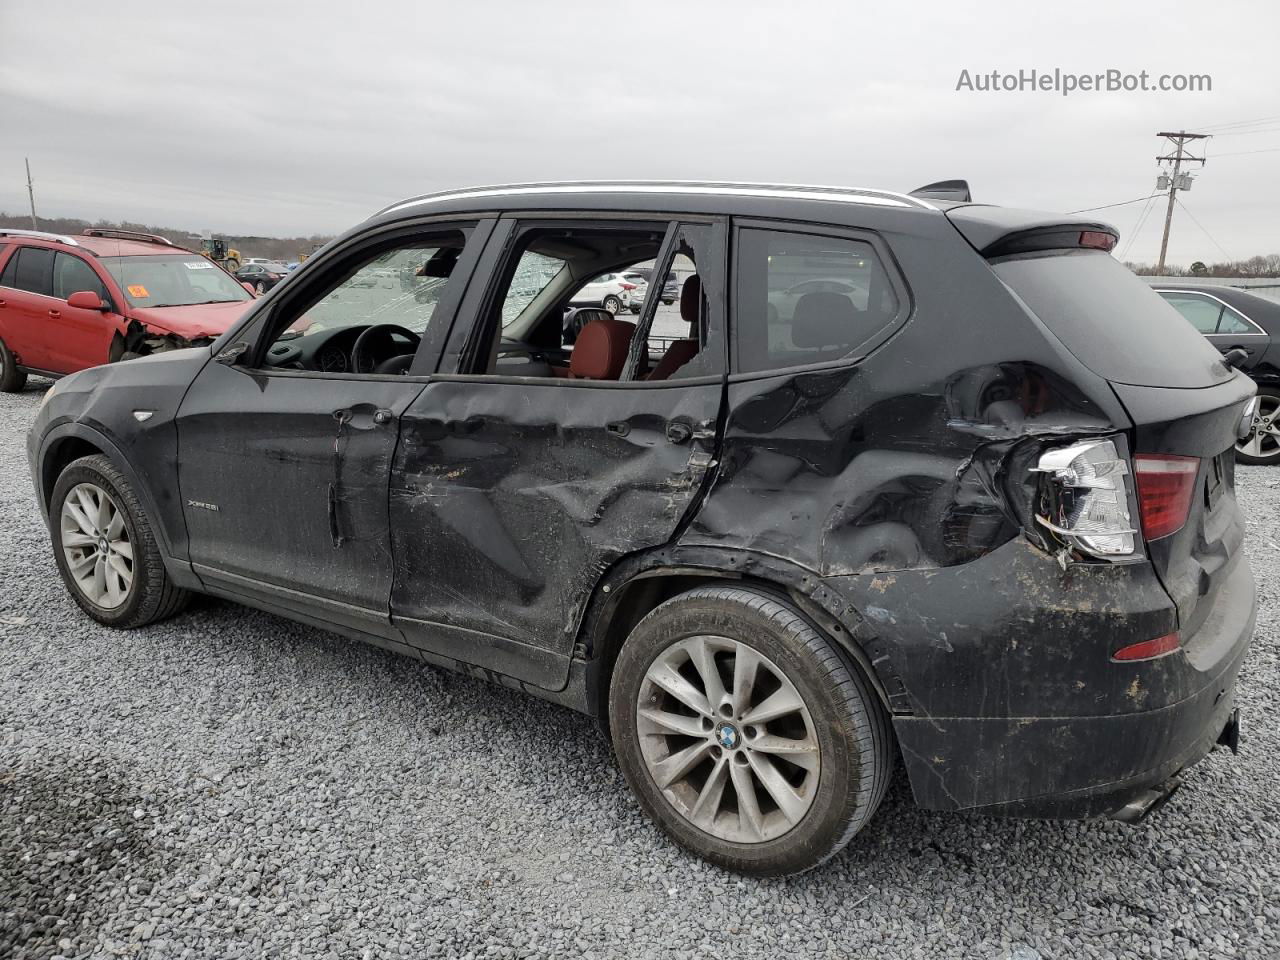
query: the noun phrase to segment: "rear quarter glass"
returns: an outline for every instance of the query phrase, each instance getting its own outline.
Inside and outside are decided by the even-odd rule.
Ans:
[[[1151,288],[1107,253],[1088,251],[1053,252],[1013,257],[992,263],[994,272],[1031,312],[1086,366],[1109,381],[1139,386],[1198,388],[1225,382],[1232,376],[1217,352],[1191,324]]]

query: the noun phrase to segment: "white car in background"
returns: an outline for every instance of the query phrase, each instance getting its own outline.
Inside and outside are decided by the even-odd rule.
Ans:
[[[573,307],[592,306],[600,307],[615,315],[629,307],[633,291],[638,290],[644,282],[643,278],[624,269],[599,275],[580,288],[572,297],[569,305]]]

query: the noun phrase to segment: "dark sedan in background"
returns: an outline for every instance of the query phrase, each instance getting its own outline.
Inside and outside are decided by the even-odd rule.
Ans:
[[[261,295],[272,288],[287,276],[290,271],[282,264],[272,264],[251,263],[243,266],[233,274],[236,279],[249,285],[257,295]]]
[[[1224,354],[1236,349],[1244,350],[1246,357],[1238,366],[1258,384],[1258,399],[1250,434],[1236,445],[1237,459],[1252,464],[1271,464],[1280,462],[1280,378],[1280,346],[1274,342],[1280,338],[1280,304],[1235,288],[1213,285],[1191,286],[1156,287],[1157,292],[1186,318]]]

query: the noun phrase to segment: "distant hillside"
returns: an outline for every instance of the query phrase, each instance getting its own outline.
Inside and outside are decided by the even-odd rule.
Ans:
[[[299,255],[308,253],[331,238],[327,236],[294,237],[282,238],[227,235],[220,235],[244,257],[261,257],[289,261],[296,260]],[[89,227],[109,228],[133,230],[162,236],[176,244],[193,249],[199,249],[199,231],[186,230],[127,222],[116,222],[101,220],[94,222],[72,218],[43,218],[39,219],[39,229],[48,232],[76,235]],[[0,212],[0,227],[31,229],[30,216]]]

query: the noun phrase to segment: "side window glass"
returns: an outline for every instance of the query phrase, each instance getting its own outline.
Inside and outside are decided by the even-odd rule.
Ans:
[[[460,230],[397,244],[348,264],[338,279],[315,298],[287,310],[277,322],[285,328],[270,344],[264,359],[268,366],[342,373],[405,373],[445,291],[471,231]]]
[[[475,324],[456,333],[456,368],[460,374],[520,377],[619,380],[627,375],[627,360],[638,331],[624,289],[635,290],[639,285],[621,280],[621,272],[652,259],[661,251],[667,223],[615,222],[549,221],[521,223],[488,290]]]
[[[718,374],[723,372],[723,340],[718,322],[713,324],[710,308],[714,291],[709,287],[718,281],[718,271],[713,270],[719,258],[713,250],[714,232],[710,226],[703,224],[680,224],[669,259],[660,265],[648,264],[651,282],[644,285],[641,292],[641,301],[655,300],[647,333],[649,363],[643,379],[662,380]]]
[[[90,265],[77,256],[59,252],[56,256],[54,268],[54,296],[64,300],[73,293],[86,291],[95,293],[105,301],[110,299],[102,282]]]
[[[1224,334],[1248,334],[1257,332],[1253,325],[1238,312],[1229,306],[1224,306],[1219,323],[1218,332]]]
[[[0,286],[10,287],[14,287],[16,283],[16,277],[17,263],[19,250],[15,250],[6,263],[3,272],[0,272]],[[0,256],[2,256],[4,251],[4,245],[0,245]]]
[[[848,356],[891,323],[899,313],[899,302],[875,248],[865,241],[745,227],[739,231],[735,272],[735,309],[734,324],[738,370],[749,372],[835,360]]]
[[[1223,306],[1216,301],[1203,297],[1191,295],[1166,294],[1164,298],[1202,334],[1212,334],[1217,332],[1219,319]]]
[[[13,256],[4,276],[4,285],[46,296],[53,296],[52,281],[54,251],[35,247],[20,247]]]

